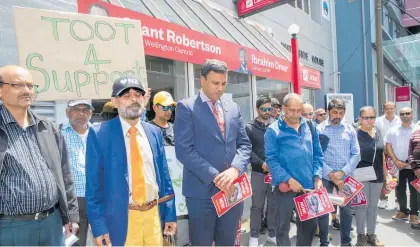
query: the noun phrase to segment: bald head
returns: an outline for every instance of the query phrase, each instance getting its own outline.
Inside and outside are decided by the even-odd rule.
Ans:
[[[2,100],[3,104],[7,107],[9,111],[20,108],[27,109],[31,105],[35,95],[32,75],[30,74],[28,70],[16,65],[7,65],[0,68],[0,97]]]
[[[5,66],[0,68],[0,82],[4,83],[8,83],[16,81],[16,80],[26,82],[33,82],[33,80],[31,74],[25,69],[19,66],[15,65],[7,65]]]
[[[303,104],[302,112],[302,116],[307,119],[309,120],[313,120],[312,119],[314,115],[314,110],[312,105],[308,103],[304,103],[306,104]]]

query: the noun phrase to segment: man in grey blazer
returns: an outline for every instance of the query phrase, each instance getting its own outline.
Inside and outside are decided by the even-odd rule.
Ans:
[[[233,181],[246,170],[251,151],[251,144],[246,134],[239,106],[234,102],[221,99],[227,83],[227,75],[228,69],[226,63],[218,60],[207,60],[203,66],[200,79],[202,88],[198,95],[178,102],[177,106],[174,131],[176,156],[184,166],[183,191],[186,201],[189,214],[189,233],[191,244],[195,246],[211,246],[214,240],[216,246],[233,246],[234,244],[239,221],[243,210],[243,203],[238,204],[229,211],[219,218],[211,199],[213,195],[222,190],[231,195],[234,191]]]

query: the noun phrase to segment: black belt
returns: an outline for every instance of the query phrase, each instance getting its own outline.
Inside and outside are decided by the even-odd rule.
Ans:
[[[44,219],[50,215],[59,207],[57,203],[55,206],[49,209],[38,213],[23,215],[8,215],[0,214],[0,219],[19,220],[35,220]]]

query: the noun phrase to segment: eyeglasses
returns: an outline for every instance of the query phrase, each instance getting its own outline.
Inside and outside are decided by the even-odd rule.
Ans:
[[[402,113],[398,114],[402,117],[403,116],[410,116],[411,114],[411,112],[405,112],[407,113]]]
[[[367,116],[366,117],[362,117],[360,118],[366,121],[369,120],[375,120],[376,118],[376,116]]]
[[[273,107],[260,107],[260,111],[265,112],[263,113],[268,112],[269,112],[273,111]]]
[[[302,116],[306,117],[309,116],[313,116],[314,113],[312,112],[308,112],[310,113],[302,113]]]
[[[322,113],[318,114],[318,116],[325,116],[327,114],[325,113]]]
[[[1,82],[0,80],[0,84],[5,84],[9,85],[13,88],[20,89],[18,90],[23,90],[26,86],[29,90],[33,90],[33,89],[37,90],[39,86],[40,85],[36,85],[29,83],[11,83]]]
[[[71,108],[71,111],[75,113],[81,113],[88,114],[92,111],[91,110],[90,108]]]
[[[164,106],[159,104],[160,107],[161,105],[162,110],[165,111],[172,110],[170,111],[174,112],[176,108],[174,105],[167,106]]]

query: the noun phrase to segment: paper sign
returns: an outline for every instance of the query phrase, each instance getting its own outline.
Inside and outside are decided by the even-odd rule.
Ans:
[[[321,189],[310,192],[294,198],[295,205],[300,219],[301,221],[305,221],[310,219],[324,215],[334,211],[333,203],[332,205],[331,201],[325,188],[321,188]]]
[[[271,173],[268,173],[264,178],[264,183],[269,184],[271,184],[272,180],[272,176]]]
[[[367,200],[364,192],[362,191],[360,191],[351,201],[351,207],[355,207],[360,206],[367,205]]]
[[[32,75],[35,84],[39,85],[37,100],[43,101],[79,99],[110,99],[113,82],[121,76],[134,76],[147,88],[147,83],[141,24],[139,20],[121,19],[90,15],[42,10],[38,9],[16,7],[13,9],[20,65],[28,69]]]
[[[339,196],[341,196],[345,197],[345,201],[343,207],[347,205],[353,198],[354,197],[363,189],[364,185],[355,179],[351,176],[348,176],[345,180],[344,182],[343,189],[341,189],[338,193]]]
[[[183,196],[182,192],[183,170],[183,165],[177,160],[175,152],[175,148],[172,146],[165,146],[165,152],[169,170],[174,192],[175,194],[175,198],[176,210],[177,216],[188,215],[185,196]]]
[[[420,193],[420,178],[417,178],[417,179],[411,182],[410,184],[414,187],[415,187],[418,192]]]
[[[213,196],[212,195],[212,200],[219,218],[228,211],[234,206],[243,201],[252,195],[252,189],[248,178],[245,172],[236,179],[233,183],[235,187],[235,190],[232,196],[229,199],[222,190],[219,192]]]

